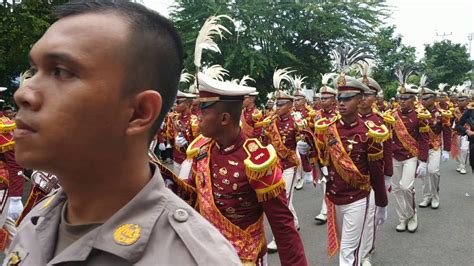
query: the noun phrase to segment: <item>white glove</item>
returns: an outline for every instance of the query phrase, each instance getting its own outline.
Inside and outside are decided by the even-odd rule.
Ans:
[[[297,149],[300,154],[305,155],[306,155],[310,148],[310,146],[305,142],[300,140],[300,141],[297,142]]]
[[[182,136],[177,136],[175,140],[176,145],[181,148],[187,145],[188,143],[186,139]]]
[[[378,207],[377,205],[376,212],[376,224],[378,225],[382,225],[387,219],[387,207]]]
[[[442,153],[442,161],[444,162],[449,160],[450,159],[450,155],[448,151],[443,150]]]
[[[158,147],[160,151],[165,151],[166,149],[166,147],[164,143],[159,143],[159,146]]]
[[[385,187],[388,192],[392,191],[391,190],[391,182],[392,178],[389,176],[385,176],[384,180],[385,184]]]
[[[21,199],[23,198],[19,197],[10,197],[10,202],[8,212],[8,216],[12,218],[12,219],[16,221],[19,217],[22,212],[24,207],[22,202]]]
[[[427,164],[426,162],[422,162],[420,161],[416,171],[416,176],[419,177],[425,177],[427,174]]]
[[[322,173],[324,176],[328,176],[328,171],[327,166],[324,166],[320,168]]]
[[[166,146],[166,149],[168,149],[172,148],[170,143],[168,142]]]

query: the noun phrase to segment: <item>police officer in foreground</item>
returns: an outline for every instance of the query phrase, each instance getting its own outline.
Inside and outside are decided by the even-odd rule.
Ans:
[[[19,110],[16,118],[17,128],[15,133],[17,161],[24,167],[42,170],[57,175],[62,188],[39,203],[24,219],[5,259],[4,264],[47,265],[90,265],[240,265],[240,261],[233,248],[218,231],[184,202],[167,189],[157,166],[149,163],[147,151],[150,142],[175,98],[182,65],[182,50],[180,38],[174,27],[162,16],[140,5],[118,0],[114,1],[73,1],[58,8],[57,13],[59,18],[30,50],[30,62],[34,74],[14,95]]]

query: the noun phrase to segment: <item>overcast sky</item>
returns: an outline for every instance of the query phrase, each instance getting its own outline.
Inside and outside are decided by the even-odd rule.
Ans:
[[[469,47],[468,34],[474,34],[474,1],[460,0],[388,0],[387,3],[393,7],[393,15],[387,20],[387,24],[396,25],[396,32],[403,36],[403,42],[408,45],[416,47],[418,58],[422,57],[424,52],[424,44],[429,44],[443,39],[448,39],[456,43],[464,44]],[[169,14],[169,7],[173,4],[174,0],[144,0],[144,4],[166,16]],[[474,47],[471,50],[471,58],[473,58],[474,52]],[[474,46],[474,39],[472,45]]]

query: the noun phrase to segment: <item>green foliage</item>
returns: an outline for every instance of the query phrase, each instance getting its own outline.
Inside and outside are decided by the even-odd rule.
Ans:
[[[19,75],[29,67],[28,58],[28,54],[31,47],[42,35],[52,21],[51,13],[53,5],[64,1],[54,1],[54,4],[49,4],[48,1],[30,0],[24,0],[21,4],[13,6],[9,4],[0,4],[0,86],[5,86],[10,89],[7,92],[6,98],[10,98],[18,86],[16,79]]]
[[[394,37],[395,26],[390,26],[388,27],[381,27],[371,41],[376,55],[376,67],[372,75],[375,80],[380,84],[384,91],[384,95],[386,99],[389,99],[396,96],[396,90],[398,86],[398,82],[394,74],[395,70],[401,66],[405,65],[416,66],[416,54],[415,56],[416,49],[413,47],[404,45],[402,42],[402,37],[399,35]]]
[[[425,46],[425,56],[422,62],[423,69],[428,76],[430,81],[430,88],[437,88],[439,83],[447,83],[450,85],[454,85],[462,83],[469,78],[468,72],[472,70],[474,65],[472,60],[469,59],[469,55],[465,46],[448,41],[436,42],[434,44]]]
[[[307,84],[310,88],[314,83],[318,87],[321,78],[320,74],[332,71],[329,53],[336,45],[340,44],[368,42],[374,34],[374,30],[381,24],[381,20],[386,13],[385,5],[381,2],[373,2],[369,5],[358,1],[345,2],[333,1],[321,1],[317,3],[313,1],[302,2],[254,1],[214,1],[210,0],[194,1],[178,0],[171,15],[171,19],[180,31],[184,44],[184,48],[186,53],[185,66],[188,71],[194,72],[193,59],[194,43],[200,28],[208,16],[220,14],[227,14],[235,20],[236,29],[232,23],[225,22],[224,25],[230,28],[234,33],[226,39],[218,42],[222,55],[211,52],[204,52],[202,61],[208,64],[221,64],[230,71],[232,78],[241,78],[246,73],[256,80],[256,86],[260,93],[259,100],[263,102],[268,92],[273,91],[272,84],[272,76],[275,68],[290,67],[300,75],[308,76]]]

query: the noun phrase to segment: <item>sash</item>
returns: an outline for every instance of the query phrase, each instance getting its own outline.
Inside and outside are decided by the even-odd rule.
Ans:
[[[277,152],[280,159],[285,159],[297,165],[299,165],[299,160],[297,159],[296,152],[295,150],[288,149],[282,141],[279,132],[276,121],[274,121],[273,124],[272,131],[270,135],[272,142],[272,144],[275,148]]]
[[[361,190],[370,191],[371,187],[370,182],[370,176],[361,173],[345,150],[339,135],[335,124],[331,124],[327,130],[325,143],[329,144],[331,146],[327,146],[327,150],[329,153],[332,162],[337,172],[344,181],[353,187]]]
[[[437,151],[441,146],[441,134],[437,135],[436,135],[430,127],[429,132],[429,136],[430,144],[433,148],[433,149]]]
[[[335,206],[326,196],[324,199],[326,203],[327,207],[327,233],[328,237],[327,241],[328,257],[330,258],[334,256],[338,251],[340,247],[340,242],[338,236],[335,216]]]
[[[208,148],[208,155],[197,162],[196,185],[198,193],[198,204],[201,215],[214,225],[233,246],[236,250],[242,263],[255,265],[258,256],[263,246],[266,242],[265,240],[263,220],[264,216],[263,213],[255,223],[249,226],[244,230],[231,222],[222,214],[215,204],[214,197],[212,191],[212,181],[210,169],[210,152],[212,145],[211,143]]]
[[[395,112],[394,115],[395,120],[394,131],[404,148],[411,154],[415,157],[418,157],[418,146],[417,142],[411,135],[408,131],[398,113],[399,112]]]
[[[246,136],[250,138],[254,137],[253,134],[254,128],[250,125],[247,122],[244,114],[242,114],[241,119],[241,127],[242,133]]]

